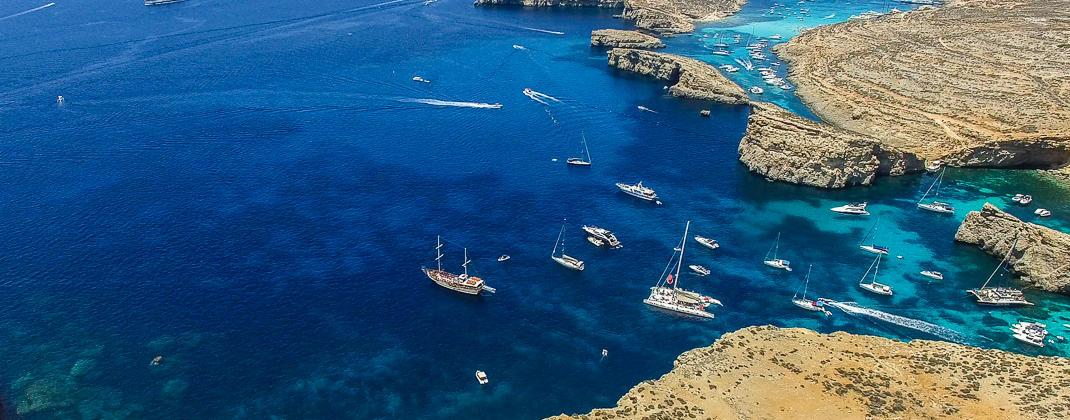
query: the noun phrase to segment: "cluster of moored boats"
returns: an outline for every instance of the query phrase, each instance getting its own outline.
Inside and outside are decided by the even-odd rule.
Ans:
[[[1045,324],[1032,322],[1021,321],[1011,326],[1012,337],[1017,340],[1038,347],[1044,347],[1046,340],[1048,343],[1061,342],[1065,342],[1066,338],[1062,336],[1056,336],[1054,340],[1048,339],[1049,333]]]

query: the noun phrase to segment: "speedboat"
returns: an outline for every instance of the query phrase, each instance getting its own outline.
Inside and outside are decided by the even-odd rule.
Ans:
[[[1021,205],[1026,205],[1030,204],[1033,200],[1032,196],[1030,195],[1016,194],[1011,200]]]
[[[688,267],[696,274],[700,275],[701,276],[707,276],[712,273],[710,269],[700,265],[689,265]]]
[[[623,192],[631,196],[647,201],[654,201],[658,199],[656,192],[652,189],[643,185],[641,181],[635,184],[616,183],[616,186]]]
[[[480,370],[475,371],[475,376],[479,384],[482,385],[489,383],[489,380],[485,372]]]
[[[859,248],[866,251],[875,254],[889,255],[889,248],[882,246],[873,244],[871,245],[861,245]]]
[[[773,259],[769,260],[765,260],[764,264],[773,268],[782,269],[786,271],[792,271],[790,265],[790,261],[782,259]]]
[[[856,215],[869,215],[870,213],[866,210],[867,206],[867,202],[863,202],[859,203],[850,203],[842,206],[831,208],[830,210],[837,213]]]
[[[588,235],[587,240],[588,242],[597,247],[601,247],[605,245],[605,242],[597,238]]]
[[[763,89],[760,87],[756,86],[752,86],[749,90],[751,94],[760,94],[764,93],[764,89]]]
[[[499,256],[497,259],[498,262],[503,262],[509,260],[511,257],[508,255],[502,254],[504,255]]]
[[[419,76],[415,76],[411,79],[414,81],[424,83],[430,83],[430,81]]]
[[[1052,212],[1049,210],[1041,208],[1039,208],[1034,211],[1035,216],[1036,215],[1042,217],[1047,217],[1051,216]]]
[[[937,271],[927,270],[925,271],[921,271],[920,274],[926,277],[931,278],[937,280],[944,280],[944,276],[941,272]]]
[[[696,235],[693,239],[700,244],[710,249],[716,249],[720,247],[719,243],[716,240]]]
[[[710,54],[715,55],[727,56],[730,55],[730,52],[726,50],[714,50],[710,52]]]
[[[621,243],[613,233],[607,229],[606,229],[595,226],[582,225],[582,229],[592,237],[599,240],[605,244],[612,248],[621,248]]]

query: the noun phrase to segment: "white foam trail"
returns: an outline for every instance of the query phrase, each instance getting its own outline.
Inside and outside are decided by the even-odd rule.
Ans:
[[[52,2],[32,9],[17,13],[4,17],[0,17],[0,21],[6,20],[12,18],[20,16],[47,8],[55,5],[56,3]]]
[[[520,26],[519,28],[521,29],[538,32],[551,34],[558,35],[563,35],[566,33],[562,32],[536,28]]]
[[[447,101],[435,99],[417,98],[407,98],[405,99],[400,99],[401,102],[415,103],[419,103],[436,106],[457,107],[475,108],[494,109],[502,108],[501,103],[485,103],[475,102],[453,101]]]
[[[651,109],[641,105],[640,105],[636,107],[640,110],[649,112],[653,113],[657,113],[658,112]]]
[[[544,94],[540,92],[535,91],[529,88],[525,88],[523,92],[525,96],[527,96],[531,99],[544,105],[548,106],[552,105],[546,101],[558,102],[562,102],[560,100],[552,96]]]
[[[927,333],[946,340],[963,344],[969,343],[966,337],[960,333],[951,329],[924,321],[892,314],[873,309],[862,307],[852,302],[839,302],[827,299],[821,299],[822,303],[839,309],[849,314],[865,316],[908,328]]]

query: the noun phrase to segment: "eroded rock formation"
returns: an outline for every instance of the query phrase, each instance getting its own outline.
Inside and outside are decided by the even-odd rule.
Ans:
[[[592,30],[591,39],[591,45],[594,47],[603,47],[618,48],[616,47],[647,49],[664,48],[665,44],[661,40],[656,37],[636,31],[631,31],[611,29]]]
[[[475,5],[506,5],[530,7],[583,7],[624,8],[624,17],[635,22],[636,27],[664,34],[674,34],[694,31],[694,22],[717,20],[734,14],[742,8],[747,0],[475,0]]]
[[[625,0],[475,0],[474,5],[493,5],[512,6],[535,7],[587,7],[618,8],[623,7]]]
[[[678,357],[672,370],[657,380],[640,383],[619,399],[615,408],[595,410],[583,415],[554,417],[558,419],[863,419],[875,418],[904,419],[940,418],[961,419],[1049,419],[1070,417],[1070,358],[1033,357],[996,350],[987,350],[944,342],[917,340],[907,342],[844,333],[820,334],[804,328],[748,327],[722,336],[712,346],[691,350]]]
[[[1070,234],[1023,221],[999,209],[992,204],[986,203],[980,211],[969,212],[954,236],[957,241],[978,245],[986,252],[1001,259],[1005,256],[1017,237],[1017,244],[1009,259],[1009,263],[1014,272],[1020,275],[1022,281],[1034,287],[1049,291],[1070,294]]]
[[[803,118],[770,103],[754,103],[745,134],[738,148],[740,161],[752,171],[771,179],[824,188],[839,188],[856,185],[869,185],[880,175],[899,175],[924,169],[924,162],[914,155],[883,144],[878,140],[861,134]]]
[[[622,70],[636,73],[667,81],[671,84],[670,93],[675,96],[687,98],[707,100],[725,103],[747,103],[748,99],[743,89],[725,77],[715,68],[708,64],[687,57],[641,50],[622,48],[614,48],[608,52],[608,64]]]

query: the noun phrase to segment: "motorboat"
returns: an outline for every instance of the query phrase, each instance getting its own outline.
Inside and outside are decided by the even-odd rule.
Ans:
[[[618,238],[610,230],[592,225],[583,225],[582,229],[592,237],[599,240],[605,244],[612,248],[620,248],[622,245]]]
[[[641,181],[635,184],[616,183],[616,186],[623,192],[631,196],[647,201],[654,201],[658,199],[656,192],[652,189],[643,185]]]
[[[499,256],[497,259],[498,262],[503,262],[508,261],[511,257],[508,255],[502,254],[504,255]]]
[[[597,238],[590,236],[586,238],[588,242],[597,247],[601,247],[605,245],[605,242]]]
[[[730,55],[730,52],[726,50],[714,50],[710,52],[710,54],[715,55],[726,56]]]
[[[710,249],[716,249],[720,247],[719,243],[716,240],[696,235],[693,239],[700,244]]]
[[[696,274],[703,276],[707,276],[712,273],[709,268],[699,265],[688,265],[689,269]]]
[[[458,292],[471,295],[478,295],[482,292],[494,293],[497,289],[487,286],[484,280],[478,277],[470,276],[468,272],[468,266],[471,262],[468,257],[466,247],[464,250],[464,261],[462,265],[464,272],[461,274],[455,274],[442,269],[441,261],[443,257],[441,250],[443,246],[439,235],[436,240],[436,260],[437,268],[430,268],[424,267],[422,270],[428,278],[441,287]]]
[[[480,370],[475,371],[475,376],[477,380],[480,385],[485,385],[490,382],[485,372]]]
[[[879,264],[883,254],[878,254],[874,261],[864,274],[859,283],[859,287],[876,294],[887,296],[893,296],[893,289],[888,285],[876,282],[879,269]],[[873,273],[873,278],[869,283],[865,282],[871,270]]]
[[[1040,217],[1047,217],[1051,216],[1052,212],[1049,210],[1041,208],[1039,208],[1034,211],[1034,214]]]
[[[944,276],[941,272],[937,271],[927,270],[926,271],[922,271],[919,273],[923,276],[933,279],[938,280],[944,280]]]
[[[713,314],[704,309],[712,304],[720,304],[718,300],[679,287],[681,266],[682,268],[690,221],[685,226],[685,231],[678,247],[674,248],[673,256],[668,263],[654,286],[650,288],[650,295],[642,302],[650,306],[682,314],[703,318],[714,318]]]
[[[1016,194],[1012,199],[1014,202],[1024,206],[1030,204],[1033,200],[1032,196],[1030,195]]]
[[[778,258],[779,242],[781,235],[779,231],[776,240],[774,244],[767,253],[763,261],[764,264],[771,267],[791,272],[790,261]]]
[[[751,94],[763,94],[765,90],[760,87],[756,86],[752,86],[749,90]]]
[[[930,162],[926,162],[925,167],[926,172],[934,173],[940,171],[943,167],[943,162],[940,160],[935,160]]]
[[[858,203],[852,203],[846,204],[842,206],[831,208],[830,210],[837,213],[855,215],[867,215],[871,214],[867,210],[867,202],[862,202]]]
[[[422,83],[430,83],[430,81],[421,77],[422,76],[415,76],[411,79],[414,81]]]

